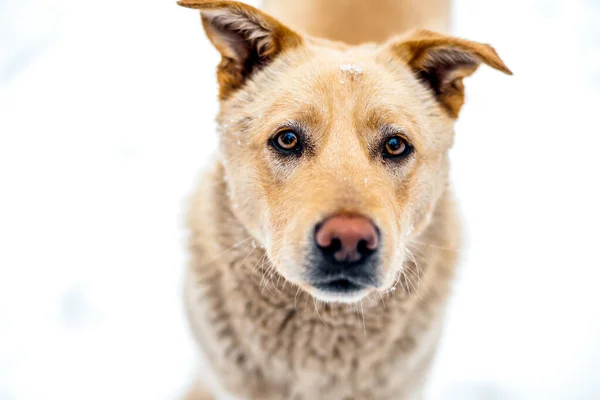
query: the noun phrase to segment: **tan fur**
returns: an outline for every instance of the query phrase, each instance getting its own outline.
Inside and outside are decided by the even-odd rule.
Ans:
[[[209,391],[205,387],[201,381],[196,381],[188,391],[183,400],[211,400],[214,398]]]
[[[236,2],[207,2],[188,0],[179,4],[203,10],[203,24],[228,68],[220,67],[221,107],[218,118],[220,139],[219,151],[193,199],[189,219],[191,261],[186,284],[185,297],[192,331],[227,391],[243,399],[411,399],[420,397],[436,347],[459,244],[458,225],[448,185],[448,151],[453,141],[453,124],[464,98],[462,80],[484,62],[497,69],[509,72],[490,46],[420,30],[379,44],[349,45],[299,34],[255,9]],[[304,278],[309,265],[310,244],[315,225],[329,215],[339,212],[359,213],[369,217],[381,230],[380,284],[343,303],[313,288]],[[293,126],[304,131],[309,144],[302,156],[284,159],[267,143],[280,128]],[[392,126],[414,146],[414,154],[400,163],[382,159],[381,144]]]
[[[279,19],[293,28],[313,36],[321,37],[353,44],[368,42],[382,42],[394,35],[414,29],[429,29],[441,32],[449,32],[451,0],[307,0],[297,1],[275,0],[263,0],[263,6],[265,11]]]

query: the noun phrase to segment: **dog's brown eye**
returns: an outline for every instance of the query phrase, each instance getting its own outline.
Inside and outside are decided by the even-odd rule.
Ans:
[[[406,140],[399,136],[394,136],[386,140],[384,144],[384,156],[390,158],[405,157],[410,154],[412,148],[410,146],[406,141]]]
[[[279,132],[276,135],[271,141],[272,145],[278,150],[283,153],[296,153],[300,151],[300,140],[297,134],[291,130],[287,129]]]

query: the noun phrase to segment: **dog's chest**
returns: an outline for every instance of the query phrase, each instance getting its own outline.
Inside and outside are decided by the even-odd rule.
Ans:
[[[377,304],[359,305],[352,307],[337,308],[321,304],[316,305],[306,297],[290,298],[272,288],[261,288],[261,295],[227,287],[227,307],[210,308],[211,302],[206,302],[208,316],[221,315],[219,323],[208,327],[213,356],[218,365],[219,373],[227,386],[247,398],[275,399],[357,399],[397,397],[415,364],[421,357],[420,353],[429,346],[430,319],[413,312],[410,302],[383,300]]]

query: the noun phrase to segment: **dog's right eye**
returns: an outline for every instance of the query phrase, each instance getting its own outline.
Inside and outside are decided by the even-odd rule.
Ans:
[[[284,154],[299,154],[301,150],[301,145],[299,136],[293,130],[285,129],[278,132],[271,140],[271,144],[275,149]]]

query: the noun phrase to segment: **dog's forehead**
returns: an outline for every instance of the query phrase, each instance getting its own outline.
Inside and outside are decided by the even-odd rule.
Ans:
[[[313,118],[322,120],[333,119],[352,119],[357,124],[371,124],[375,120],[381,121],[409,117],[420,112],[419,97],[414,78],[408,70],[397,66],[391,68],[380,60],[374,44],[338,49],[321,47],[289,57],[282,68],[275,67],[268,82],[260,82],[256,88],[263,88],[257,93],[268,103],[271,110],[288,115],[309,115]]]
[[[221,119],[228,120],[243,110],[245,125],[250,127],[259,141],[283,126],[291,124],[304,125],[312,135],[327,131],[327,135],[351,131],[360,136],[365,136],[386,126],[409,132],[415,140],[425,143],[441,142],[431,148],[445,148],[452,130],[448,119],[440,117],[441,113],[433,98],[419,83],[409,68],[400,62],[396,62],[374,45],[366,45],[339,49],[323,47],[304,49],[290,52],[270,65],[254,78],[251,83],[230,101],[226,103],[225,112],[221,114]],[[433,124],[439,127],[432,129]]]

